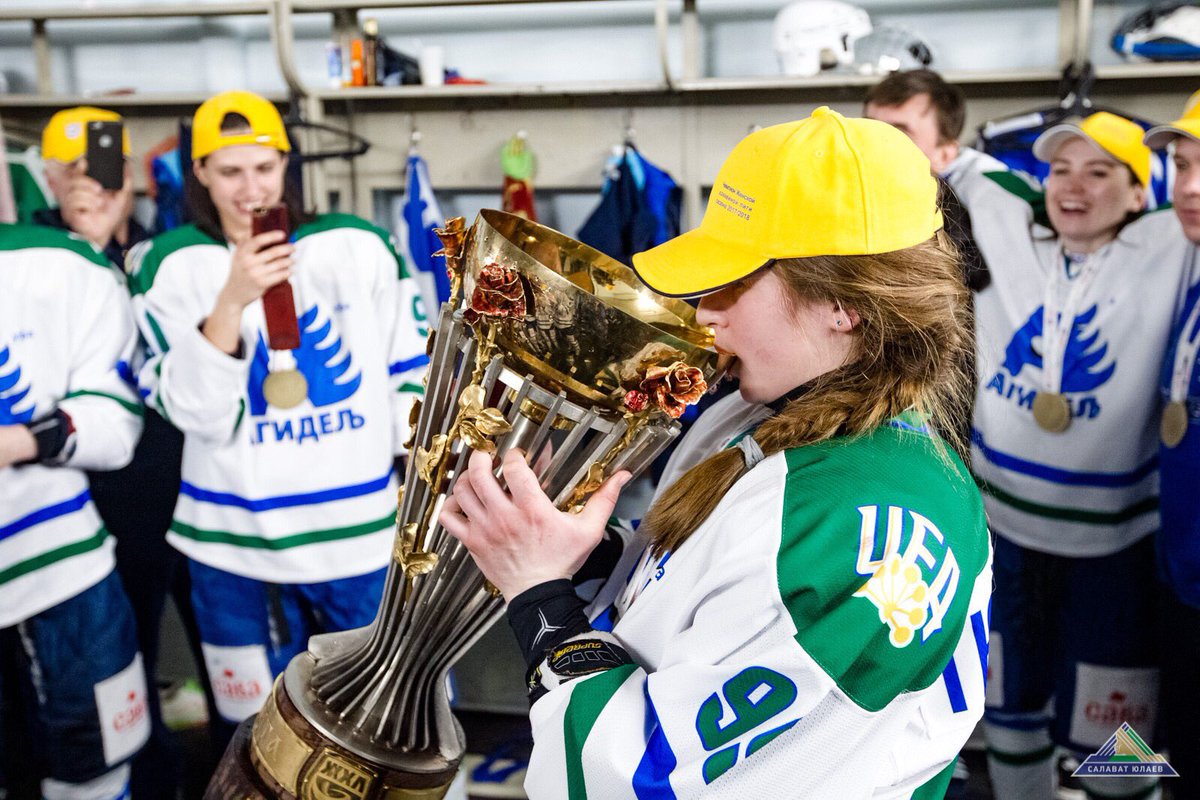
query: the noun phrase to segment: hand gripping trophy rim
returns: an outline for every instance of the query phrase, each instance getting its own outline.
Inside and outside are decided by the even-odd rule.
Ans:
[[[675,418],[702,395],[719,370],[709,331],[697,324],[690,305],[648,291],[628,267],[554,230],[500,211],[484,210],[469,230],[458,217],[440,231],[454,295],[443,307],[429,346],[431,360],[424,399],[414,411],[411,456],[399,500],[393,557],[377,618],[369,628],[312,638],[308,651],[294,659],[256,722],[249,749],[259,776],[282,796],[323,797],[314,784],[336,774],[370,776],[364,797],[441,797],[464,753],[464,740],[445,695],[445,672],[503,613],[503,603],[488,587],[464,548],[437,524],[436,513],[474,448],[502,454],[515,446],[534,456],[552,443],[552,455],[537,466],[543,487],[561,509],[578,509],[607,476],[622,468],[637,474],[680,432]]]

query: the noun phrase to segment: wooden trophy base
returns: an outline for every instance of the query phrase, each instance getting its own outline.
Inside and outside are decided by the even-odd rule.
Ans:
[[[205,792],[204,800],[441,800],[457,772],[457,762],[441,772],[429,773],[406,772],[364,758],[336,744],[323,735],[299,712],[289,696],[282,680],[277,680],[271,696],[260,713],[240,725]]]

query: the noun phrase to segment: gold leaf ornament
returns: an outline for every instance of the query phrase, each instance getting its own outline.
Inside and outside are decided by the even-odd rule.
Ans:
[[[493,455],[496,451],[496,447],[489,437],[505,434],[512,430],[512,426],[498,409],[493,407],[484,407],[485,394],[481,385],[471,385],[464,390],[459,401],[460,409],[457,433],[472,449],[481,450]]]
[[[393,556],[396,563],[403,571],[408,579],[428,573],[438,564],[438,557],[437,553],[416,551],[416,539],[417,523],[410,523],[402,528],[401,534],[397,539],[394,549]]]
[[[447,451],[449,437],[443,433],[433,436],[430,447],[427,451],[424,447],[417,447],[416,459],[417,475],[425,482],[432,485],[436,471]]]
[[[594,463],[589,466],[587,474],[585,478],[579,485],[576,490],[577,495],[589,494],[599,489],[605,479],[605,469],[603,465],[599,463]]]

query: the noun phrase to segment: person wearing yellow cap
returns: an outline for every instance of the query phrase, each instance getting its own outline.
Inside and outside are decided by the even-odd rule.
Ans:
[[[126,158],[123,187],[118,190],[106,190],[86,172],[88,124],[92,122],[122,122],[121,115],[108,110],[85,106],[66,109],[54,114],[43,130],[41,148],[46,181],[58,207],[35,211],[32,218],[34,223],[73,231],[96,246],[117,266],[123,267],[125,255],[131,247],[148,238],[149,234],[133,217],[133,180],[129,160],[131,153],[128,131],[123,129],[122,150]]]
[[[195,111],[192,127],[192,170],[198,181],[188,198],[194,222],[154,238],[130,254],[130,281],[135,313],[152,354],[138,377],[146,402],[184,432],[181,488],[167,540],[186,556],[204,658],[219,717],[210,726],[219,742],[230,737],[236,724],[258,711],[276,677],[314,634],[364,626],[374,619],[390,554],[397,482],[393,460],[404,452],[410,408],[427,363],[421,299],[385,231],[348,214],[308,215],[284,178],[291,144],[279,113],[266,98],[234,90],[211,97]],[[286,207],[287,230],[252,231],[256,212]]]
[[[1180,776],[1171,785],[1173,797],[1200,798],[1200,683],[1196,679],[1196,664],[1200,662],[1200,496],[1195,479],[1200,472],[1200,373],[1196,358],[1200,346],[1200,190],[1200,91],[1188,99],[1182,118],[1150,130],[1143,141],[1153,149],[1168,149],[1175,171],[1172,193],[1172,207],[1191,246],[1187,251],[1192,283],[1178,310],[1159,384],[1159,396],[1163,405],[1159,452],[1161,529],[1156,539],[1160,577],[1164,585],[1164,610],[1161,625],[1162,659],[1162,712],[1170,762]]]
[[[996,593],[991,615],[992,645],[985,724],[993,793],[1001,800],[1050,799],[1056,789],[1056,745],[1076,754],[1080,762],[1106,745],[1124,720],[1153,744],[1158,673],[1153,630],[1157,612],[1153,536],[1158,526],[1155,459],[1158,407],[1154,390],[1176,303],[1187,282],[1179,224],[1170,212],[1143,212],[1151,160],[1137,123],[1102,112],[1046,130],[1034,143],[1034,155],[1051,166],[1043,197],[1050,228],[1038,223],[1034,205],[1041,193],[1013,174],[993,175],[965,184],[959,195],[971,212],[976,240],[992,271],[993,284],[975,296],[978,374],[971,465],[981,486],[995,543]],[[1155,777],[1144,775],[1118,779],[1077,775],[1087,791],[1122,797],[1154,792]]]
[[[639,278],[662,295],[699,298],[698,321],[713,328],[717,350],[735,356],[739,391],[705,414],[677,451],[651,510],[591,605],[574,595],[569,579],[599,540],[627,473],[614,474],[578,515],[557,512],[518,452],[502,459],[506,490],[495,481],[491,456],[475,452],[440,517],[508,601],[508,619],[528,663],[534,745],[525,786],[529,798],[669,796],[727,798],[935,797],[945,792],[955,756],[982,714],[991,557],[981,499],[953,443],[955,394],[966,390],[961,354],[971,344],[960,267],[944,233],[929,162],[903,133],[879,121],[850,119],[821,107],[805,120],[765,128],[744,138],[724,161],[700,227],[632,259]]]

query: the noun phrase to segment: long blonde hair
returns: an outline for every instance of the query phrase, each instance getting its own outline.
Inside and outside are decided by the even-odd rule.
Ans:
[[[834,438],[867,433],[909,408],[921,414],[951,448],[962,456],[968,443],[962,441],[963,416],[968,413],[973,379],[964,368],[974,347],[968,300],[956,251],[941,230],[936,237],[914,247],[888,253],[857,256],[828,256],[777,260],[773,266],[794,301],[835,302],[859,314],[853,350],[846,364],[813,380],[807,390],[758,427],[753,437],[766,455]],[[676,549],[698,528],[747,469],[742,451],[734,447],[717,454],[690,469],[662,494],[643,520],[657,554]]]

